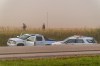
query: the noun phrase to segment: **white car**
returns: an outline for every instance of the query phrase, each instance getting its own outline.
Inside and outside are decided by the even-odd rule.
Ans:
[[[98,42],[92,37],[80,36],[76,35],[74,36],[69,37],[62,41],[58,41],[51,44],[53,45],[57,45],[68,44],[75,44],[73,45],[80,44],[96,44]]]

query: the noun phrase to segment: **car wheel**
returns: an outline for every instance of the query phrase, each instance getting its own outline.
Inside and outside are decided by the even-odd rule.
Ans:
[[[22,43],[18,44],[16,45],[18,46],[24,46],[24,44],[20,44]]]

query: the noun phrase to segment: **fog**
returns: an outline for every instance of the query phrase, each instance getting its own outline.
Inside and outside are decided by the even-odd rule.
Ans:
[[[48,28],[95,28],[100,27],[100,0],[0,0],[0,26],[9,27],[7,26],[12,27],[21,27],[23,22],[24,23],[28,25],[27,26],[35,28],[40,28],[44,22],[45,23],[47,27],[48,24]]]

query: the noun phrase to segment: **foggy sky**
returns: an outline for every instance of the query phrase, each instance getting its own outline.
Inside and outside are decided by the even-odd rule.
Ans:
[[[100,0],[0,0],[0,26],[4,26],[17,27],[21,27],[23,22],[24,23],[27,24],[29,27],[40,28],[44,22],[47,26],[47,12],[48,14],[48,27],[51,28],[78,28],[76,27],[81,28],[85,28],[83,27],[89,28],[100,27]]]

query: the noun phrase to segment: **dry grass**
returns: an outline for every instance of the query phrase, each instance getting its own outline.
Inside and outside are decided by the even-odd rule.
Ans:
[[[66,29],[68,28],[64,29],[48,29],[44,30],[38,29],[34,29],[30,28],[25,31],[21,30],[23,29],[13,28],[5,28],[1,27],[0,30],[0,46],[6,46],[6,43],[8,39],[12,37],[16,37],[16,36],[21,34],[22,33],[27,33],[38,34],[36,33],[41,34],[47,37],[58,40],[62,40],[70,36],[74,35],[78,35],[91,36],[95,38],[98,42],[99,44],[100,42],[100,29],[99,28],[95,29],[84,29],[86,28],[82,29]]]

